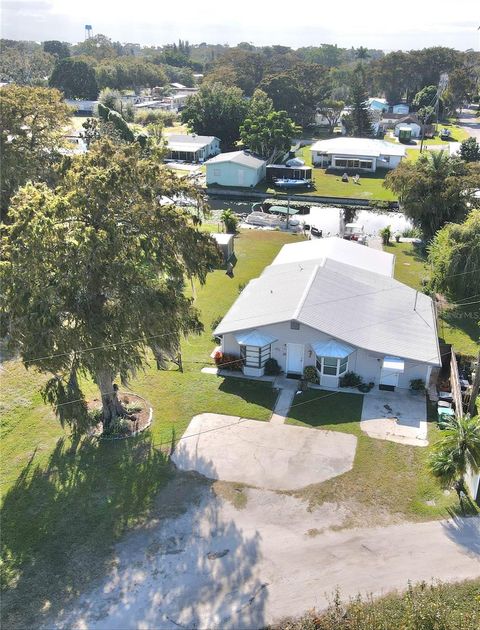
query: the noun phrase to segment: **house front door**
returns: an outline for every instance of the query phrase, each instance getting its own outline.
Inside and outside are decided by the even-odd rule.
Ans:
[[[399,377],[399,373],[394,370],[386,368],[382,368],[380,374],[379,389],[394,391],[398,385]]]
[[[287,355],[286,368],[287,375],[291,373],[301,375],[303,374],[304,354],[304,344],[287,343]]]

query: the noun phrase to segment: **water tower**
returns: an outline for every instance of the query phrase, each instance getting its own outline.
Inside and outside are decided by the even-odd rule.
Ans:
[[[89,39],[91,38],[93,34],[93,30],[92,25],[88,24],[86,25],[85,26],[85,40]]]

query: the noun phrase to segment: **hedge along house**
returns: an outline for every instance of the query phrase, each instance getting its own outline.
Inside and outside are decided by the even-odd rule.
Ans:
[[[220,151],[220,141],[217,137],[211,136],[198,136],[194,134],[187,135],[173,134],[167,136],[167,159],[187,161],[188,162],[202,162],[213,156],[217,155]]]
[[[265,268],[261,276],[248,284],[215,330],[215,335],[222,338],[222,352],[244,358],[243,373],[249,376],[263,376],[266,361],[271,357],[277,361],[283,372],[292,377],[301,377],[306,366],[315,366],[321,386],[337,388],[341,376],[348,371],[356,372],[367,382],[372,382],[381,389],[408,388],[412,379],[423,379],[428,385],[432,368],[441,366],[434,307],[431,299],[392,278],[393,258],[390,254],[367,249],[351,242],[344,242],[341,248],[336,246],[341,239],[322,239],[333,242],[322,246],[314,258],[311,242],[299,243],[306,246],[305,260],[300,260],[301,251],[298,247],[285,254],[285,246],[273,264]]]
[[[265,178],[266,174],[266,161],[244,151],[231,152],[223,153],[209,160],[205,163],[206,169],[206,181],[207,185],[219,185],[229,187],[253,187]]]
[[[363,138],[342,137],[326,140],[318,141],[311,146],[312,158],[312,163],[323,168],[339,170],[353,170],[363,172],[375,172],[378,168],[389,169],[395,168],[406,154],[403,146],[394,144],[386,141]]]

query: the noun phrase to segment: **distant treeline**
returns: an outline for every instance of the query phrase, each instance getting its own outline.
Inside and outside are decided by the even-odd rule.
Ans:
[[[173,81],[190,87],[196,83],[194,74],[203,74],[205,83],[221,83],[230,87],[239,87],[248,98],[259,87],[273,99],[276,109],[284,109],[292,115],[292,102],[308,103],[311,110],[327,98],[348,103],[353,79],[361,70],[363,82],[369,94],[385,97],[389,102],[412,101],[415,95],[428,86],[437,85],[442,73],[448,73],[449,81],[444,100],[447,110],[454,110],[468,98],[474,98],[478,93],[480,70],[480,53],[471,50],[464,52],[444,47],[433,47],[416,50],[385,53],[380,50],[365,48],[342,48],[335,45],[325,44],[294,49],[280,45],[257,47],[244,42],[232,48],[227,45],[194,44],[181,40],[176,43],[158,47],[116,42],[101,34],[74,45],[58,41],[36,42],[1,40],[0,79],[24,85],[50,85],[62,89],[66,95],[81,98],[95,98],[101,89],[132,90],[157,86],[166,86]]]

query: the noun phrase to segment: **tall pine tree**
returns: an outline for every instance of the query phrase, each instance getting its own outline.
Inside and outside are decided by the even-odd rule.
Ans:
[[[348,135],[356,137],[372,137],[373,133],[372,123],[369,111],[367,105],[368,94],[366,89],[363,68],[357,66],[351,85],[350,97],[351,105],[353,109],[347,120],[347,125]]]

